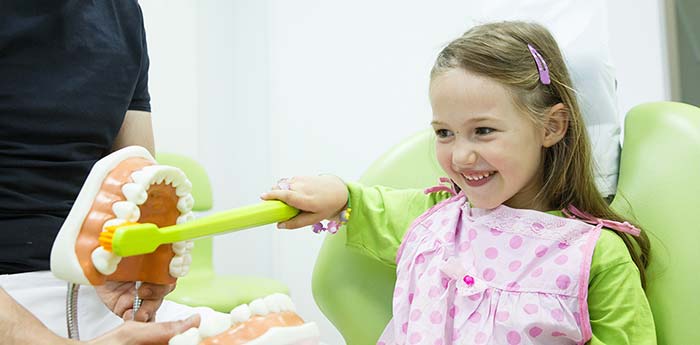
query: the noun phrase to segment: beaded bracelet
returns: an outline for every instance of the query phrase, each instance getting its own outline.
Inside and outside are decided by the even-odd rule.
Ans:
[[[332,234],[337,233],[338,229],[349,221],[351,210],[349,199],[347,205],[339,214],[339,220],[337,221],[333,220],[329,221],[325,227],[320,221],[312,226],[313,233],[319,233],[323,231],[327,231]]]

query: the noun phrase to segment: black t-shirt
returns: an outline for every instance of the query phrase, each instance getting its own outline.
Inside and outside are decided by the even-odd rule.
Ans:
[[[136,0],[100,0],[96,1],[74,0],[2,0],[0,4],[0,274],[44,270],[48,269],[50,252],[53,241],[91,168],[97,160],[109,153],[128,109],[150,111],[150,99],[147,86],[148,58],[141,10]]]

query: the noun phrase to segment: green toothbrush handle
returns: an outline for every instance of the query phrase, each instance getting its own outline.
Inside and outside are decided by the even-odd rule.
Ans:
[[[167,243],[171,243],[231,232],[288,220],[298,214],[299,210],[280,201],[272,200],[253,205],[220,212],[185,223],[159,228],[155,225],[150,223],[131,225],[117,228],[112,239],[112,253],[121,256],[130,256],[151,253],[160,245]]]

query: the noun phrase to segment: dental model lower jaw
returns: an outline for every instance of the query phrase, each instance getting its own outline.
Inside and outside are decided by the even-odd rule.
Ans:
[[[79,284],[102,285],[108,280],[117,281],[141,281],[162,284],[171,284],[188,273],[191,260],[192,241],[187,241],[171,244],[161,245],[154,253],[124,258],[118,256],[100,246],[98,239],[101,232],[108,227],[117,226],[127,223],[153,223],[160,227],[178,224],[194,219],[191,211],[194,201],[191,194],[191,184],[182,171],[174,167],[158,165],[148,151],[143,148],[134,146],[117,151],[98,161],[91,171],[75,203],[55,240],[51,256],[51,269],[58,278]]]
[[[273,294],[261,299],[257,299],[248,304],[241,305],[233,309],[229,314],[219,313],[214,317],[202,320],[199,328],[192,328],[170,339],[168,345],[237,345],[241,344],[254,345],[286,345],[293,344],[314,345],[319,343],[318,327],[313,323],[305,323],[295,312],[294,306],[290,298],[284,294]]]

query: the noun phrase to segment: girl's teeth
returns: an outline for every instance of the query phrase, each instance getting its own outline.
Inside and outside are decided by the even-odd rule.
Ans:
[[[485,173],[487,174],[471,176],[463,175],[466,179],[473,181],[482,179],[491,175],[491,173]]]

